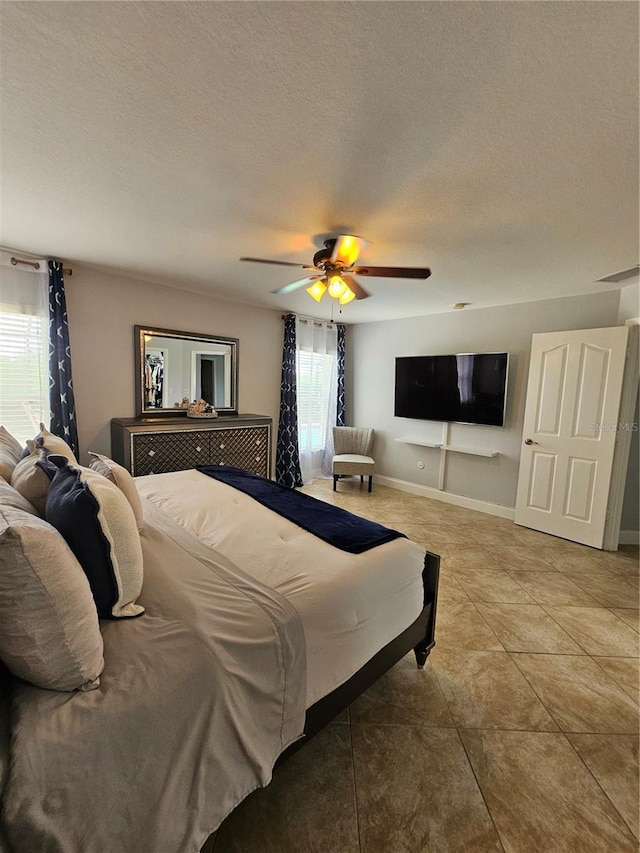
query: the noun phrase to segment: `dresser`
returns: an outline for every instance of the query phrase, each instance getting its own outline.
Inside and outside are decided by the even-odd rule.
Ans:
[[[269,478],[271,470],[271,418],[255,414],[241,414],[236,416],[222,415],[214,419],[191,419],[184,416],[144,418],[116,418],[111,421],[111,454],[113,459],[125,467],[135,476],[189,469],[201,465],[232,465]]]

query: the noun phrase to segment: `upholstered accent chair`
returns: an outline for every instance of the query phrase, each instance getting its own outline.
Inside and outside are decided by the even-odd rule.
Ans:
[[[359,475],[362,484],[364,475],[368,476],[368,491],[372,492],[372,479],[376,462],[370,455],[374,438],[374,428],[344,427],[333,427],[334,455],[332,461],[333,490],[336,491],[337,481],[341,476],[350,475]]]

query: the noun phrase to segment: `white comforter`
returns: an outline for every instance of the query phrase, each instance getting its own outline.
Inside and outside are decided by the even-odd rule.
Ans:
[[[400,538],[357,555],[349,554],[326,543],[237,490],[194,470],[138,477],[135,481],[140,494],[167,513],[185,529],[227,557],[244,571],[282,595],[296,608],[303,626],[307,649],[307,708],[348,679],[368,660],[416,619],[423,607],[422,571],[424,567],[425,549],[413,542]]]

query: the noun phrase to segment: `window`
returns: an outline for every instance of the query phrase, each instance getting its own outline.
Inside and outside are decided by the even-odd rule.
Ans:
[[[336,422],[337,388],[337,331],[335,325],[305,318],[296,318],[296,351],[298,438],[300,466],[303,482],[307,483],[320,476],[327,476],[330,472],[330,460],[332,453],[332,428]]]
[[[332,378],[335,371],[335,358],[329,354],[298,351],[297,356],[298,425],[299,451],[317,451],[325,449],[329,411],[329,396],[333,383]]]
[[[21,442],[33,437],[39,430],[39,422],[49,422],[48,336],[47,275],[10,268],[3,264],[1,269],[2,279],[0,294],[0,423]]]

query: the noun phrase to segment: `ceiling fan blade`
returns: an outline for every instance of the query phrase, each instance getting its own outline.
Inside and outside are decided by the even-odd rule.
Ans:
[[[370,266],[354,267],[350,272],[359,275],[381,277],[391,277],[413,279],[427,279],[431,274],[431,270],[427,268],[389,267]]]
[[[240,261],[260,263],[276,265],[280,265],[300,268],[305,269],[315,269],[315,267],[307,265],[291,262],[287,262],[276,260],[248,257],[240,257]]]
[[[270,292],[274,294],[286,294],[303,287],[308,286],[317,280],[323,277],[321,274],[315,275],[289,283]]]
[[[352,235],[338,235],[329,260],[332,264],[340,263],[347,267],[352,266],[356,261],[362,249],[367,244],[363,238]]]
[[[363,299],[368,298],[371,294],[362,287],[352,276],[343,274],[342,273],[341,277],[347,284],[348,286],[355,295],[356,299],[360,300]]]

